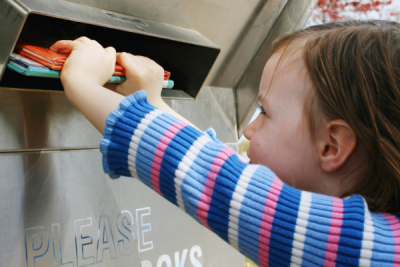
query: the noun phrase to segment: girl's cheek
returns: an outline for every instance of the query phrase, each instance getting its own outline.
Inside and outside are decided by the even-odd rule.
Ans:
[[[257,139],[259,138],[254,138],[254,142],[251,142],[250,151],[250,158],[253,163],[262,164],[263,164],[262,159],[262,155],[263,149],[262,144],[262,140]]]

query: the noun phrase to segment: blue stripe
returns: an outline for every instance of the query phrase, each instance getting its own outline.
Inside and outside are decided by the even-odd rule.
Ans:
[[[156,145],[153,145],[159,143],[161,138],[165,132],[162,128],[157,125],[160,123],[164,123],[160,117],[162,117],[162,114],[155,118],[149,124],[142,135],[138,145],[136,158],[136,162],[135,166],[139,179],[149,185],[152,185],[151,180],[151,173],[152,165],[156,149]],[[157,128],[157,131],[153,130]]]
[[[250,244],[257,248],[252,259],[257,265],[260,265],[258,256],[259,248],[259,239],[260,227],[266,198],[275,175],[269,171],[266,167],[259,166],[252,176],[248,184],[241,207],[239,217],[238,237],[239,249],[242,251]],[[272,178],[268,179],[269,173]],[[265,182],[260,186],[261,181]],[[253,229],[250,233],[249,228]]]
[[[186,174],[181,184],[181,192],[185,209],[186,212],[192,214],[197,218],[197,209],[199,201],[210,168],[211,164],[203,159],[204,158],[200,156],[207,150],[207,146],[213,146],[209,143],[206,143],[201,150]]]
[[[130,139],[126,138],[132,135],[134,133],[129,134],[121,130],[117,127],[115,127],[115,124],[120,124],[119,122],[115,122],[114,126],[106,126],[105,130],[104,142],[102,139],[101,143],[108,143],[107,147],[102,148],[103,156],[103,167],[106,172],[111,174],[114,173],[119,173],[124,175],[128,174],[126,172],[122,173],[117,171],[117,169],[123,169],[128,170],[128,164],[127,160],[128,156],[129,144]],[[112,161],[111,159],[116,153],[117,155],[125,160],[119,160],[118,163]],[[109,142],[105,141],[105,140],[109,140]],[[105,156],[104,153],[108,153]]]
[[[394,258],[394,239],[392,229],[387,220],[382,214],[371,213],[371,217],[374,225],[374,245],[371,260],[371,264],[379,265],[379,263],[383,263],[385,261],[389,263],[393,264]]]
[[[181,185],[181,190],[185,209],[188,213],[191,209],[195,209],[193,215],[194,213],[197,219],[197,210],[202,192],[204,188],[209,172],[213,162],[220,150],[223,145],[218,145],[214,142],[207,142],[203,147],[192,165],[186,175]],[[197,185],[197,190],[193,189],[193,185],[194,181]]]
[[[330,220],[332,213],[332,198],[329,198],[331,204],[327,203],[324,211],[319,209],[321,198],[319,194],[312,194],[311,204],[310,209],[304,244],[303,259],[307,260],[320,266],[324,266],[326,248],[328,240],[330,225]],[[324,222],[321,221],[321,218],[325,218]]]
[[[219,214],[220,218],[219,223],[224,226],[220,230],[219,234],[223,240],[228,241],[229,217],[230,202],[237,183],[241,174],[246,166],[246,164],[242,162],[238,159],[236,154],[229,157],[225,162],[220,169],[217,177],[215,182],[213,195],[211,200],[209,213],[214,214]],[[214,222],[210,220],[209,224],[210,228],[214,228]],[[221,203],[220,208],[217,204],[217,201]],[[227,212],[221,212],[220,210],[223,210]]]
[[[364,200],[360,197],[355,196],[348,199],[343,200],[343,210],[344,210],[340,237],[338,245],[337,257],[336,261],[338,266],[358,265],[361,251],[363,237],[364,215]],[[363,220],[360,223],[360,217]],[[353,210],[353,213],[348,211]]]
[[[184,129],[192,126],[186,126],[181,129],[173,138],[166,149],[162,162],[160,172],[160,190],[163,195],[169,190],[175,193],[167,199],[176,205],[177,205],[177,202],[175,190],[175,185],[174,181],[175,173],[182,159],[190,148],[192,144],[196,141],[200,134],[196,137],[190,137],[184,132],[188,132]],[[174,144],[179,143],[180,145],[177,150]],[[185,140],[185,142],[182,141]]]
[[[294,231],[296,224],[297,214],[301,195],[301,191],[284,184],[281,192],[287,191],[292,197],[292,201],[287,201],[280,197],[279,198],[277,204],[273,222],[271,232],[270,251],[270,255],[269,259],[273,261],[280,262],[284,266],[290,266],[291,253],[293,242]],[[292,206],[288,209],[288,205]]]

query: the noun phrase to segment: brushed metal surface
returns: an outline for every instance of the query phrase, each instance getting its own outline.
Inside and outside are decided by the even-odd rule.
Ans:
[[[218,48],[215,44],[194,30],[181,27],[177,27],[166,23],[159,23],[141,18],[148,26],[145,27],[145,31],[138,29],[136,24],[114,19],[105,14],[104,10],[87,6],[59,0],[23,0],[19,1],[9,0],[0,0],[0,25],[8,25],[0,27],[0,33],[2,37],[0,44],[0,77],[4,71],[4,66],[16,42],[24,22],[28,14],[42,14],[54,17],[65,18],[76,21],[84,21],[88,23],[99,25],[110,28],[115,28],[147,35],[156,36],[163,36],[169,39],[178,40],[183,42],[192,43],[208,47]]]
[[[275,39],[282,34],[287,33],[302,28],[310,15],[318,0],[289,0],[277,20],[268,34],[265,40],[248,67],[244,72],[239,82],[235,87],[235,94],[237,113],[238,134],[241,135],[244,127],[248,124],[257,106],[257,98],[259,85],[264,67],[272,51],[272,44]]]
[[[57,91],[0,89],[0,152],[9,151],[54,149],[89,148],[98,147],[101,135],[87,120],[84,116],[69,103],[63,92]],[[199,94],[196,100],[176,100],[166,99],[167,103],[202,130],[212,127],[216,130],[219,139],[225,142],[233,142],[237,141],[236,131],[234,98],[232,89],[204,87]]]
[[[239,139],[237,139],[235,111],[233,90],[229,88],[203,87],[195,101],[185,100],[187,101],[166,99],[165,102],[169,105],[176,111],[190,121],[200,129],[205,130],[211,127],[215,130],[219,139],[224,142],[235,142]]]
[[[178,0],[162,1],[152,0],[117,0],[113,1],[105,0],[65,0],[67,1],[119,12],[146,19],[165,23],[195,30],[205,36],[221,48],[221,52],[210,73],[204,84],[205,85],[216,85],[211,83],[226,58],[230,56],[230,51],[235,48],[238,39],[244,30],[247,30],[247,23],[265,6],[269,6],[269,12],[263,15],[274,17],[278,11],[268,3],[272,1],[284,2],[288,0],[184,0],[186,1]],[[223,84],[218,84],[219,87],[230,87]],[[249,48],[254,54],[253,48]]]
[[[50,91],[22,90],[16,90],[0,89],[0,151],[41,149],[52,148],[52,149],[71,148],[98,147],[101,135],[86,119],[83,115],[70,104],[66,98],[64,92]]]
[[[235,47],[230,52],[229,56],[224,59],[224,61],[216,74],[211,84],[214,86],[235,88],[249,65],[253,61],[256,54],[265,41],[266,37],[273,27],[275,22],[288,2],[288,0],[268,0],[259,6],[258,10],[253,14],[242,33],[238,38]]]
[[[8,61],[10,55],[21,30],[23,24],[25,20],[25,16],[29,10],[28,8],[18,2],[7,0],[0,0],[0,26],[0,34],[1,38],[0,45],[0,78],[1,78],[5,69],[5,66]]]
[[[184,266],[192,266],[195,259],[205,266],[219,266],[242,267],[244,263],[244,257],[214,234],[191,218],[178,208],[163,199],[136,179],[122,177],[116,180],[111,179],[102,172],[101,155],[98,149],[74,151],[0,154],[1,185],[0,190],[0,266],[9,266],[90,266],[165,266],[169,259],[175,267],[175,256],[181,261],[186,250],[186,258]],[[164,263],[159,265],[164,258]]]

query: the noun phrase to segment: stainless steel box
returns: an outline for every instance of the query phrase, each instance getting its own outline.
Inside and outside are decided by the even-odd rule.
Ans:
[[[0,28],[0,35],[2,39],[0,43],[0,87],[14,88],[33,89],[62,90],[62,85],[58,79],[24,76],[6,68],[5,66],[17,40],[22,39],[34,45],[49,47],[56,41],[64,39],[72,40],[84,36],[97,41],[105,47],[112,46],[118,51],[122,51],[151,58],[159,64],[166,70],[170,71],[175,84],[174,91],[167,92],[171,97],[177,89],[176,96],[181,97],[195,98],[200,90],[220,51],[219,47],[197,31],[128,15],[63,1],[45,1],[41,0],[9,1],[2,0],[0,4],[0,25],[7,25]]]

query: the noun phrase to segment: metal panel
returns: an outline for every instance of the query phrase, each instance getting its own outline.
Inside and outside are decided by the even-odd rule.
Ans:
[[[98,41],[104,46],[113,46],[119,51],[124,51],[149,57],[154,60],[173,73],[176,89],[184,90],[191,97],[196,97],[220,51],[219,47],[198,32],[190,29],[144,19],[140,19],[103,10],[96,8],[58,0],[21,0],[23,10],[13,0],[0,0],[2,25],[10,25],[11,31],[3,26],[0,55],[0,69],[1,87],[12,88],[62,90],[61,83],[55,79],[21,76],[12,71],[5,71],[5,64],[19,36],[34,45],[49,46],[56,41],[62,39],[74,39],[80,36],[87,36]]]
[[[253,115],[257,105],[257,98],[259,86],[263,70],[272,50],[273,41],[279,36],[303,27],[316,4],[318,0],[290,0],[288,2],[266,38],[263,44],[253,59],[249,66],[244,72],[239,82],[236,86],[235,94],[237,113],[238,133],[241,135],[245,126],[246,126]]]
[[[138,17],[196,30],[221,47],[221,52],[210,73],[204,85],[216,85],[211,83],[213,81],[226,58],[230,56],[231,50],[235,49],[236,43],[241,37],[243,31],[247,30],[247,25],[259,12],[264,6],[269,10],[263,14],[267,17],[265,18],[278,16],[279,12],[270,2],[285,2],[288,0],[184,0],[171,0],[167,1],[153,0],[116,0],[112,1],[108,0],[66,0],[66,1],[78,3],[123,13]],[[247,47],[251,53],[255,52],[252,47]],[[218,87],[230,87],[218,83]]]
[[[82,148],[91,148],[98,147],[101,135],[86,119],[83,115],[68,102],[63,92],[57,91],[23,90],[0,89],[0,151],[37,150]],[[237,140],[236,135],[235,112],[233,94],[233,89],[204,87],[196,100],[166,100],[175,110],[179,112],[201,129],[212,127],[216,130],[219,138],[225,142],[233,142]]]
[[[59,92],[32,90],[14,90],[0,89],[0,151],[15,150],[27,150],[98,147],[101,135],[86,119],[83,115],[68,102],[63,92]]]
[[[234,99],[233,90],[229,88],[206,87],[203,87],[195,101],[169,100],[165,100],[166,103],[170,105],[173,109],[190,121],[202,130],[205,130],[211,127],[215,130],[219,139],[224,142],[236,142],[237,139]]]
[[[0,43],[0,78],[4,70],[9,57],[15,44],[16,40],[19,35],[20,31],[25,20],[25,16],[29,9],[20,3],[12,1],[0,1],[0,25],[7,25],[6,27],[2,26],[0,28],[0,35],[2,39]]]
[[[281,13],[288,1],[289,0],[269,0],[257,10],[257,12],[251,17],[247,26],[243,32],[238,38],[236,45],[229,55],[229,56],[225,58],[223,63],[212,83],[213,86],[216,86],[233,88],[237,85],[247,68],[254,58],[260,48],[266,40],[266,38],[273,27],[275,22]]]
[[[191,218],[178,208],[164,200],[156,193],[149,189],[136,179],[122,177],[117,180],[112,180],[102,172],[101,155],[98,149],[75,151],[0,154],[1,185],[0,190],[0,258],[1,266],[100,266],[138,266],[144,261],[141,266],[168,266],[159,264],[162,260],[169,261],[175,266],[175,257],[179,257],[180,262],[186,250],[185,266],[191,266],[196,259],[204,266],[219,266],[242,267],[244,263],[244,257],[214,234]]]

